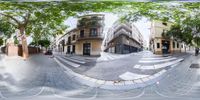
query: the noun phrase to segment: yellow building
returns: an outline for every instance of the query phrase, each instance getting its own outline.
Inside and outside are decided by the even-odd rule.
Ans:
[[[81,16],[78,18],[77,27],[71,30],[64,35],[60,38],[59,37],[58,41],[57,41],[59,45],[58,45],[60,49],[57,49],[68,54],[84,55],[93,56],[99,56],[101,51],[102,51],[101,49],[103,38],[104,17],[104,15],[100,14],[91,14],[89,15]]]
[[[153,21],[151,24],[151,28],[150,45],[150,49],[153,53],[158,54],[169,54],[176,53],[184,51],[185,45],[183,43],[179,42],[174,39],[172,38],[174,37],[169,37],[163,36],[163,32],[164,32],[170,29],[170,28],[172,24],[170,23],[163,22],[159,21]]]
[[[104,15],[100,14],[91,14],[93,15],[88,15],[79,17],[77,26],[78,30],[77,36],[76,47],[76,54],[81,55],[93,55],[95,56],[100,55],[101,49],[103,38],[103,33],[104,19]]]

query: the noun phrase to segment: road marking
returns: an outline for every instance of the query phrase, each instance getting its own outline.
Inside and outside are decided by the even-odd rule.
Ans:
[[[142,66],[140,65],[136,65],[132,68],[136,68],[138,69]]]
[[[67,57],[64,57],[64,59],[70,60],[77,63],[85,64],[86,62],[75,59]]]
[[[180,63],[180,61],[184,60],[182,59],[177,59],[177,60],[170,62],[162,63],[162,64],[148,65],[150,66],[144,65],[145,66],[139,65],[135,65],[133,68],[144,70],[150,70],[155,69],[164,68],[168,66],[171,66],[172,68],[176,66]]]
[[[3,96],[2,92],[0,90],[0,97],[4,99],[7,99],[7,97]]]
[[[39,96],[45,89],[45,87],[43,86],[40,91],[36,94],[30,97]]]
[[[140,58],[143,60],[156,60],[163,59],[172,58],[172,56],[167,56],[169,57],[150,57]]]
[[[115,100],[135,99],[135,98],[139,98],[142,97],[145,94],[145,91],[146,91],[145,88],[143,88],[141,93],[135,96],[131,96],[132,97],[112,98],[112,99],[110,98],[112,100],[112,99],[115,99]],[[111,94],[112,97],[114,97],[115,95],[110,93],[109,94]],[[125,92],[125,93],[131,93],[131,92]],[[124,94],[123,91],[122,94]],[[109,98],[108,99],[109,99]]]
[[[56,56],[58,57],[55,57],[66,63],[73,67],[78,68],[76,67],[80,67],[80,65],[66,60],[64,58]]]
[[[54,96],[59,98],[63,98],[72,100],[74,100],[72,99],[77,100],[77,98],[73,98],[59,95],[54,92],[56,91],[52,91]],[[98,93],[97,88],[96,86],[95,88],[95,93],[92,97],[86,98],[82,98],[82,100],[88,100],[95,99],[96,98]],[[89,92],[87,91],[92,90],[90,87],[89,89],[85,89],[87,90],[80,92],[82,93],[78,93],[80,96],[80,94],[84,96],[89,96],[87,95],[83,95],[84,92]],[[69,96],[73,96],[71,95],[66,95]]]
[[[153,90],[151,86],[151,90],[153,91],[158,95],[162,97],[170,98],[174,98],[163,94],[159,92],[155,89]]]
[[[154,65],[156,69],[160,68],[164,68],[165,67],[170,66],[179,62],[183,60],[184,59],[178,59],[173,61],[160,64]]]
[[[167,59],[155,60],[140,60],[139,63],[155,63],[168,61],[178,59],[174,57],[172,58]]]
[[[147,70],[154,69],[156,68],[152,65],[153,66],[148,65],[150,66],[142,66],[138,69],[144,69]]]
[[[141,78],[149,76],[150,75],[145,75],[132,73],[127,71],[128,72],[122,73],[124,74],[119,75],[119,79],[120,78],[124,80],[132,80]]]
[[[131,98],[137,98],[142,97],[145,93],[145,89],[143,89],[142,93],[137,96]]]

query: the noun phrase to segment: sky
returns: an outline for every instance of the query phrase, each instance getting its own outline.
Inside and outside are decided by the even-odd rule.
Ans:
[[[143,37],[147,43],[146,43],[148,47],[149,43],[149,39],[150,33],[149,27],[150,29],[150,23],[147,19],[143,18],[142,19],[134,23],[133,23],[138,29],[143,36]],[[104,34],[107,34],[108,29],[111,27],[112,27],[113,23],[119,19],[120,17],[118,15],[110,13],[102,13],[105,14],[105,18],[104,23],[105,23],[104,30]],[[76,27],[77,21],[77,19],[72,17],[68,18],[65,22],[65,24],[69,26],[69,27],[68,31]]]

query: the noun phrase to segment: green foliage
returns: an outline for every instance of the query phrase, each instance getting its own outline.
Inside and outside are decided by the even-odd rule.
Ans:
[[[19,42],[16,36],[13,37],[14,41],[14,44],[19,44]]]
[[[38,46],[36,42],[32,41],[29,45],[30,46]]]
[[[5,21],[5,19],[0,19],[0,32],[2,32],[4,36],[4,37],[9,38],[11,37],[11,35],[14,31],[14,27],[10,24]]]
[[[1,39],[0,37],[0,46],[2,46],[4,42],[2,37]]]
[[[182,25],[181,23],[177,23],[171,26],[171,29],[166,32],[167,35],[172,36],[175,38],[180,40],[186,43],[186,44],[195,45],[193,46],[199,47],[200,45],[200,20],[199,16],[196,16],[192,18],[191,17],[187,18],[186,19],[182,21]]]
[[[161,20],[165,22],[169,21],[181,26],[180,28],[181,32],[176,31],[177,26],[173,26],[176,28],[171,30],[172,31],[174,37],[179,38],[187,43],[191,43],[191,38],[198,32],[190,32],[192,27],[200,26],[198,20],[190,22],[193,24],[188,23],[193,20],[190,15],[199,14],[200,3],[198,2],[194,3],[184,2],[166,3],[168,2],[132,2],[112,1],[114,0],[106,1],[99,1],[93,2],[79,0],[83,2],[68,2],[64,1],[50,2],[0,2],[0,10],[2,11],[0,14],[0,31],[4,32],[9,37],[13,32],[13,30],[18,29],[24,26],[26,35],[31,35],[35,43],[38,43],[42,38],[47,40],[54,36],[58,34],[62,34],[67,27],[63,24],[64,20],[71,16],[76,16],[89,13],[90,12],[109,12],[116,13],[122,16],[122,20],[136,21],[144,17],[148,18],[152,20]],[[181,27],[189,24],[190,27]],[[189,18],[187,20],[184,18]]]
[[[48,48],[50,44],[50,41],[48,40],[40,40],[39,39],[38,44],[42,47]]]

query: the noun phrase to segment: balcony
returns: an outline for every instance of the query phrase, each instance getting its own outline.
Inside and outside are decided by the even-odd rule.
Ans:
[[[71,45],[71,41],[67,41],[66,45],[67,43],[67,45]]]
[[[103,39],[102,35],[99,34],[95,35],[89,35],[79,36],[81,35],[77,36],[77,40],[81,40],[94,39],[98,39],[102,40]]]
[[[129,37],[129,38],[133,38],[132,33],[130,33],[131,31],[130,32],[124,29],[120,29],[120,30],[115,31],[113,37],[114,38],[115,38],[121,35],[125,35]]]
[[[79,21],[77,24],[78,29],[79,28],[86,27],[101,27],[105,24],[101,21],[96,21],[90,20],[92,21]]]

